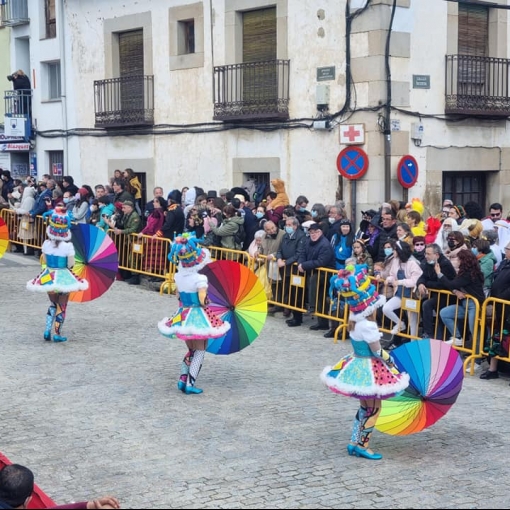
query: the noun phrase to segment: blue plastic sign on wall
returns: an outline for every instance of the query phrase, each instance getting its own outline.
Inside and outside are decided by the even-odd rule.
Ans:
[[[347,147],[340,152],[337,158],[337,169],[342,176],[348,179],[355,180],[360,178],[367,172],[369,164],[368,156],[364,150],[358,147]]]
[[[416,160],[413,156],[409,155],[404,155],[401,159],[398,164],[397,171],[397,176],[398,180],[402,187],[406,188],[410,188],[416,184],[418,177],[419,170],[418,169],[418,164]]]

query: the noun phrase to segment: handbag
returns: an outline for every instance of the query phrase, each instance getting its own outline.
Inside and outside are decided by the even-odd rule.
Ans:
[[[276,262],[277,261],[269,261],[268,268],[267,272],[269,277],[272,281],[280,281],[281,279],[279,268]]]
[[[256,275],[260,282],[261,282],[268,300],[272,299],[272,291],[271,284],[267,276],[267,272],[266,267],[265,265],[261,265],[255,272]]]
[[[396,290],[394,296],[400,297],[401,299],[404,298],[412,298],[413,288],[407,287],[403,285],[399,285]],[[401,269],[400,268],[397,272],[397,280],[401,280],[405,279],[405,272]]]

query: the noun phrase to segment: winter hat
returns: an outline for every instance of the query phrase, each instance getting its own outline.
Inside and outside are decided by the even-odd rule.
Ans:
[[[180,234],[175,238],[170,252],[168,258],[173,264],[179,264],[179,270],[186,269],[193,269],[194,271],[198,271],[211,261],[209,250],[200,246],[197,238],[187,233],[183,234]]]
[[[69,241],[71,238],[71,233],[70,229],[71,225],[71,221],[64,207],[56,207],[50,217],[49,224],[46,231],[48,238],[52,240],[61,241]]]
[[[346,269],[341,269],[336,277],[332,278],[331,283],[346,300],[350,310],[349,321],[357,322],[367,318],[378,308],[385,304],[386,298],[378,293],[375,286],[371,281],[365,268],[355,273],[355,268],[347,265]]]
[[[181,203],[182,197],[181,191],[177,189],[175,189],[168,193],[167,199],[179,204]]]

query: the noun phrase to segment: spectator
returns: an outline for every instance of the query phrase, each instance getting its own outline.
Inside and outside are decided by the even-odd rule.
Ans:
[[[35,196],[36,192],[35,188],[28,186],[24,186],[20,204],[15,210],[16,214],[22,216],[18,226],[18,237],[23,243],[23,249],[24,255],[34,255],[34,248],[27,245],[34,243],[33,239],[35,238],[34,225],[34,221],[26,217],[34,207],[35,203]]]
[[[159,237],[163,237],[172,241],[176,235],[184,231],[185,217],[181,204],[182,198],[181,192],[175,188],[168,194],[165,221],[161,229],[155,234]]]
[[[127,184],[128,189],[126,190],[134,197],[136,210],[140,216],[142,213],[141,208],[142,190],[142,186],[138,178],[133,169],[129,168],[126,168],[123,173],[123,176]]]
[[[441,319],[451,335],[448,343],[458,346],[462,346],[466,340],[459,332],[458,327],[462,320],[468,315],[469,328],[472,334],[475,332],[476,309],[475,302],[476,299],[481,307],[485,299],[483,288],[484,277],[477,259],[469,249],[461,250],[458,254],[458,269],[456,278],[452,280],[447,279],[442,272],[439,264],[435,264],[435,270],[439,279],[456,296],[458,300],[457,304],[451,305],[441,309],[440,314]],[[467,299],[468,294],[473,298]]]
[[[497,244],[498,238],[497,232],[493,229],[489,230],[484,230],[481,235],[481,239],[485,239],[489,241],[491,250],[495,256],[496,262],[496,270],[499,266],[499,265],[503,259],[503,251],[499,245]]]
[[[405,242],[410,245],[412,245],[412,241],[414,237],[414,235],[411,230],[411,227],[406,223],[397,223],[397,227],[396,231],[398,239],[399,240]]]
[[[413,255],[416,260],[420,263],[425,259],[425,253],[426,241],[424,236],[420,236],[413,237],[411,245],[413,249]]]
[[[418,280],[422,273],[420,266],[412,254],[410,245],[401,241],[396,241],[393,253],[393,257],[390,263],[380,274],[385,281],[386,285],[393,286],[395,291],[392,298],[384,305],[382,310],[384,315],[394,323],[394,327],[391,331],[392,335],[397,335],[398,333],[406,330],[406,324],[396,315],[395,311],[401,308],[402,298],[410,298],[412,291],[416,286]],[[411,336],[416,337],[418,332],[418,314],[414,312],[409,312],[410,332]]]
[[[117,236],[120,235],[131,236],[131,234],[137,234],[141,228],[141,218],[135,209],[135,205],[133,201],[125,201],[122,205],[122,211],[123,215],[121,219],[121,224],[117,223],[113,228],[114,232]],[[120,273],[123,279],[130,285],[140,285],[140,277],[138,273],[133,274],[131,271],[121,269]],[[128,246],[130,246],[131,237],[127,237]],[[128,250],[128,258],[132,257],[131,256],[130,250]]]
[[[4,467],[0,472],[0,508],[28,508],[34,491],[34,477],[33,473],[30,469],[18,464],[11,464]],[[69,504],[56,507],[62,509],[68,508],[79,509],[116,509],[120,508],[119,500],[111,496],[104,496],[94,500]]]
[[[2,182],[1,193],[2,198],[7,202],[8,200],[8,195],[12,193],[14,188],[14,181],[11,176],[10,170],[3,170],[0,174]]]
[[[87,223],[87,218],[90,212],[89,207],[88,196],[89,194],[86,188],[81,187],[78,191],[76,199],[72,208],[72,216],[73,222],[78,223]]]
[[[499,203],[492,203],[489,208],[489,215],[482,220],[483,228],[485,230],[490,230],[494,229],[495,224],[498,220],[503,219],[503,206]]]
[[[115,214],[116,210],[114,205],[111,202],[108,196],[99,196],[97,200],[100,217],[99,221],[95,225],[107,232],[111,224],[114,228],[116,223],[116,218]]]
[[[92,224],[90,225],[96,226],[101,220],[101,212],[100,212],[98,199],[94,199],[90,206],[89,205],[90,214],[87,223]]]
[[[303,255],[298,259],[298,269],[299,273],[306,273],[306,289],[309,309],[314,312],[316,311],[322,314],[327,314],[327,291],[329,282],[327,272],[319,277],[317,270],[319,268],[325,268],[334,269],[335,265],[335,258],[334,251],[326,236],[323,235],[323,231],[318,223],[314,223],[309,226],[308,230],[309,236],[306,241]],[[329,330],[328,319],[323,317],[317,317],[317,324],[310,326],[310,330]],[[302,321],[302,312],[297,312],[296,320],[300,325]]]
[[[265,230],[259,230],[255,233],[254,238],[247,251],[249,256],[253,261],[254,271],[258,269],[259,264],[258,259],[262,249],[262,242],[266,235]]]
[[[266,234],[262,242],[260,253],[266,256],[267,274],[271,284],[272,290],[277,302],[281,303],[282,297],[282,288],[280,272],[277,263],[277,254],[280,248],[282,240],[286,232],[278,228],[278,227],[274,222],[269,220],[264,225],[264,230]],[[268,313],[273,313],[282,311],[282,306],[268,306]]]
[[[417,282],[417,287],[418,293],[421,298],[422,338],[438,338],[439,336],[435,325],[434,312],[439,313],[439,310],[445,307],[447,303],[447,295],[436,292],[429,293],[429,290],[448,290],[444,283],[439,279],[435,270],[436,263],[438,264],[441,272],[449,280],[453,280],[457,274],[451,263],[442,253],[440,245],[433,243],[426,246],[425,251],[425,258],[420,265],[422,273]]]
[[[321,230],[326,237],[329,231],[330,226],[328,218],[328,214],[325,207],[322,203],[315,203],[312,207],[311,211],[312,221],[320,225]]]
[[[493,281],[495,268],[497,263],[496,258],[491,250],[489,241],[482,239],[478,239],[473,242],[471,250],[478,260],[484,277],[484,281],[483,288],[485,297],[489,296]]]
[[[458,257],[460,252],[466,250],[470,251],[468,247],[465,243],[464,235],[459,231],[455,231],[448,234],[447,240],[448,248],[444,253],[447,258],[452,262],[454,268],[458,273],[460,262]]]
[[[309,201],[305,195],[301,195],[297,197],[294,208],[295,212],[295,216],[297,217],[300,224],[301,224],[305,221],[313,220],[311,214],[307,209]]]
[[[235,250],[239,249],[235,241],[235,235],[238,231],[240,226],[244,223],[244,218],[238,215],[236,209],[231,205],[227,205],[223,210],[224,219],[220,226],[214,226],[210,217],[204,218],[204,225],[208,224],[208,227],[218,239],[218,246],[226,249]]]
[[[73,177],[68,175],[63,177],[62,182],[63,189],[70,192],[73,196],[77,194],[78,192],[78,187],[74,184],[74,180]]]
[[[461,225],[463,221],[465,216],[465,212],[463,207],[460,205],[455,205],[457,206],[452,206],[449,211],[449,217],[453,219],[457,222],[457,225]]]
[[[101,184],[99,184],[95,186],[95,197],[96,199],[106,195],[107,193],[105,188],[106,187]]]
[[[144,212],[144,217],[147,219],[154,208],[154,199],[158,197],[164,197],[164,191],[162,187],[158,186],[156,186],[153,190],[153,200],[150,201],[146,204]]]
[[[397,237],[396,229],[397,229],[395,213],[392,208],[383,208],[381,212],[381,220],[382,226],[379,233],[377,250],[374,254],[370,252],[374,258],[374,262],[383,262],[385,258],[384,246],[387,240],[392,239],[396,241]],[[375,250],[375,242],[374,244],[374,252]]]
[[[352,246],[355,238],[351,223],[348,219],[341,219],[339,226],[339,230],[332,236],[331,242],[335,255],[335,267],[337,270],[345,268],[345,261],[352,256]]]
[[[353,252],[352,255],[355,260],[356,272],[364,268],[369,276],[374,276],[374,265],[373,260],[366,247],[364,242],[360,239],[358,239],[353,242],[352,249]]]
[[[458,224],[454,219],[450,218],[446,218],[443,222],[436,236],[435,243],[440,246],[443,253],[449,249],[448,244],[448,237],[450,233],[458,230]]]
[[[345,217],[341,208],[333,204],[329,210],[328,215],[328,220],[330,225],[327,236],[330,241],[336,233],[340,231],[340,223]]]
[[[114,199],[113,202],[116,208],[121,208],[121,204],[126,201],[130,201],[135,203],[134,197],[126,190],[126,183],[124,179],[115,179],[113,182]]]

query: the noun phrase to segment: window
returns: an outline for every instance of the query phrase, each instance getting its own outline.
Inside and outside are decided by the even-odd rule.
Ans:
[[[46,33],[46,38],[56,38],[56,19],[55,4],[55,0],[45,0],[45,11]]]
[[[63,151],[48,151],[49,170],[49,174],[53,177],[58,181],[61,181],[64,174],[63,163]]]
[[[178,24],[178,51],[180,55],[189,54],[195,53],[195,24],[193,19],[191,20],[179,21]]]
[[[47,63],[46,65],[47,79],[48,77],[47,88],[47,99],[50,100],[61,99],[61,81],[60,62],[55,62],[53,63]]]
[[[485,211],[486,174],[483,172],[443,172],[443,200],[450,199],[456,204],[464,204],[469,201],[477,202]]]

